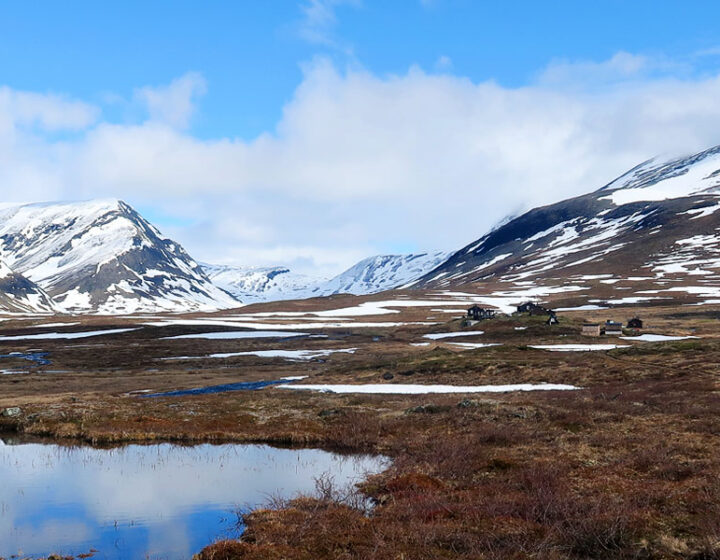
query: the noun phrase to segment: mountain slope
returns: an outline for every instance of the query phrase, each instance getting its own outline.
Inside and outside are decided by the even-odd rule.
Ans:
[[[201,263],[203,270],[213,283],[230,293],[245,303],[256,303],[270,301],[296,299],[302,299],[316,296],[320,285],[324,280],[292,272],[287,267],[249,267],[222,265],[216,265]]]
[[[425,253],[402,255],[382,255],[366,258],[344,272],[330,280],[320,288],[322,295],[330,295],[344,293],[359,295],[369,294],[401,287],[416,280],[445,261],[450,256],[446,253]]]
[[[291,271],[285,267],[248,267],[202,264],[203,269],[210,279],[220,287],[247,303],[310,298],[345,293],[364,295],[400,287],[415,280],[447,258],[447,253],[423,253],[406,255],[381,255],[367,258],[330,280],[303,275]]]
[[[0,262],[0,312],[15,313],[52,312],[59,310],[51,298],[38,285],[7,267],[4,263]]]
[[[662,162],[651,160],[636,167],[606,186],[589,194],[532,210],[508,222],[457,252],[444,263],[413,284],[413,288],[446,288],[482,282],[541,283],[560,283],[573,278],[584,283],[614,285],[623,280],[615,289],[633,290],[626,297],[642,292],[680,292],[713,295],[720,285],[720,162],[720,146],[694,155]]]
[[[12,269],[40,286],[62,307],[72,312],[126,313],[139,312],[210,310],[238,306],[237,300],[211,283],[202,270],[177,243],[164,237],[127,204],[117,200],[97,200],[88,202],[15,205],[0,206],[0,258]]]

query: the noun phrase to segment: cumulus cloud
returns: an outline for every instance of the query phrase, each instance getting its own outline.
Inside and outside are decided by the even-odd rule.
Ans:
[[[275,128],[248,142],[237,138],[197,139],[186,127],[205,84],[201,77],[191,73],[162,88],[140,88],[138,95],[150,107],[147,121],[133,124],[93,122],[93,110],[67,121],[87,128],[76,138],[60,141],[34,130],[13,136],[0,133],[0,176],[7,198],[84,198],[115,195],[136,204],[162,206],[191,219],[194,225],[167,229],[199,259],[250,264],[292,264],[332,273],[368,254],[409,248],[419,250],[456,249],[480,236],[506,215],[594,190],[641,161],[658,154],[696,151],[720,142],[720,75],[674,78],[671,71],[651,72],[660,62],[620,52],[606,62],[554,62],[525,87],[508,88],[491,81],[478,82],[448,73],[436,74],[413,67],[401,75],[380,76],[356,67],[344,70],[322,58],[306,66],[304,77]],[[9,109],[11,122],[28,121],[17,109]]]
[[[178,128],[186,128],[195,110],[195,103],[198,98],[206,93],[207,86],[204,77],[198,73],[190,72],[172,81],[168,86],[154,87],[143,87],[136,90],[134,94],[135,99],[146,107],[151,121],[165,124]]]
[[[0,89],[0,126],[7,135],[9,128],[22,127],[37,127],[48,132],[54,132],[66,130],[80,130],[86,128],[95,122],[99,114],[98,108],[90,104],[80,101],[67,99],[59,95],[14,90],[3,85]]]

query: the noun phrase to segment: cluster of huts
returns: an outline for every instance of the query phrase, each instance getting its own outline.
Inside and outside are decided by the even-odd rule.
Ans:
[[[526,313],[532,316],[548,316],[546,324],[551,325],[560,323],[554,310],[552,310],[544,307],[533,302],[527,302],[517,306],[517,313],[525,314]],[[483,308],[477,305],[474,305],[467,310],[467,319],[477,321],[491,319],[496,316],[496,311],[491,309]]]
[[[609,336],[619,336],[623,334],[623,324],[612,320],[607,320],[604,324],[596,323],[585,323],[582,328],[581,334],[587,336],[600,336],[604,335]],[[643,322],[639,317],[634,317],[627,322],[627,328],[633,330],[639,330],[643,328]]]
[[[619,336],[623,334],[623,324],[612,320],[607,320],[604,324],[596,323],[587,323],[582,326],[582,334],[588,336]],[[520,314],[528,314],[531,316],[547,316],[546,325],[553,325],[559,323],[556,312],[551,309],[529,301],[517,306],[516,311]],[[484,308],[478,305],[474,305],[467,310],[467,320],[478,321],[492,319],[496,316],[496,311],[492,309]],[[643,322],[639,317],[634,317],[627,322],[627,328],[633,330],[639,330],[643,328]]]

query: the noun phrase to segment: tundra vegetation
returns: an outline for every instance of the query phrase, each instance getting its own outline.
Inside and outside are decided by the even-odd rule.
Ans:
[[[0,416],[1,430],[107,445],[144,441],[233,441],[321,447],[329,450],[385,454],[393,459],[386,471],[367,478],[354,492],[341,492],[327,479],[319,479],[315,494],[270,502],[263,508],[240,515],[246,529],[241,539],[220,541],[197,553],[197,560],[272,559],[426,559],[449,558],[495,559],[720,558],[720,330],[717,307],[655,307],[562,313],[560,325],[547,326],[542,317],[501,317],[481,323],[484,334],[460,340],[502,344],[474,349],[452,346],[452,339],[435,340],[428,346],[411,346],[429,333],[461,330],[459,319],[434,326],[414,325],[387,328],[323,329],[328,338],[274,340],[172,339],[167,337],[210,329],[196,326],[149,327],[85,340],[3,341],[2,353],[42,349],[52,364],[7,363],[28,373],[0,375],[0,408],[18,407],[21,413]],[[579,386],[582,390],[468,395],[335,394],[275,389],[142,399],[148,393],[299,375],[309,376],[303,383],[405,383],[466,385],[559,382]],[[628,348],[587,352],[548,352],[531,345],[614,342],[613,338],[594,341],[580,335],[583,322],[605,320],[607,314],[643,317],[648,332],[699,338],[661,342],[620,341]],[[302,362],[248,355],[207,359],[211,353],[280,349],[358,348],[354,354],[337,353]],[[126,328],[137,320],[92,318],[73,329]],[[3,328],[9,335],[38,331],[25,323],[10,320]],[[427,317],[427,311],[407,310],[402,318],[412,322]]]

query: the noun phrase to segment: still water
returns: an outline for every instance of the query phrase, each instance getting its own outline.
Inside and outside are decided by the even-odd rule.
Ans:
[[[11,444],[11,440],[0,440],[0,557],[87,553],[91,549],[97,550],[93,558],[118,560],[144,558],[187,559],[214,540],[239,535],[237,512],[262,505],[271,497],[291,497],[301,492],[313,492],[317,477],[330,474],[338,485],[354,484],[370,472],[378,472],[385,467],[385,459],[363,456],[347,457],[312,449],[278,449],[261,445],[214,445],[180,446],[168,444],[134,445],[110,450],[87,447],[67,447],[42,443]]]

